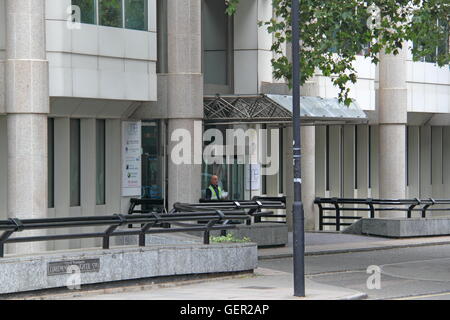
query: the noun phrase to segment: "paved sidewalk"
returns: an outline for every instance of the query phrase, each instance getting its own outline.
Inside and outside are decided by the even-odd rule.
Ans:
[[[350,252],[358,252],[409,247],[413,247],[435,245],[450,244],[450,236],[412,238],[404,239],[392,239],[377,237],[372,237],[360,235],[353,235],[334,232],[310,232],[305,234],[305,255],[309,255],[332,254]],[[260,260],[265,259],[275,259],[292,257],[292,233],[289,233],[289,241],[286,247],[259,249],[258,254]]]
[[[75,295],[71,297],[65,296],[64,299],[75,300],[187,300],[297,300],[353,300],[366,298],[366,294],[350,289],[317,283],[308,279],[306,281],[306,298],[298,298],[293,296],[292,281],[292,274],[274,270],[258,268],[255,272],[254,276],[251,275],[226,279],[217,279],[188,284],[180,284],[168,287],[160,287],[128,288],[123,288],[117,292],[104,293]]]

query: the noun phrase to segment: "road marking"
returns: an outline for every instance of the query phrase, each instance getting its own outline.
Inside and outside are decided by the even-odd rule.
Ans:
[[[428,298],[441,296],[450,295],[450,292],[446,292],[446,293],[433,294],[423,295],[407,297],[394,299],[395,300],[411,300],[415,299]]]

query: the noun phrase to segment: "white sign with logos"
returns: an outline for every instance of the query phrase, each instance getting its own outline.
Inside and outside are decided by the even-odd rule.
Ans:
[[[141,196],[141,164],[142,166],[141,159],[141,129],[142,123],[139,121],[124,121],[122,124],[122,196]]]

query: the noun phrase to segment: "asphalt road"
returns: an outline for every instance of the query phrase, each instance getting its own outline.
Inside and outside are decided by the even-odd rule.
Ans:
[[[344,287],[366,293],[369,299],[407,299],[430,300],[450,300],[450,245],[431,246],[351,253],[311,256],[307,256],[305,260],[305,266],[307,277],[317,282]],[[258,266],[293,273],[292,259],[267,260],[260,261]],[[367,273],[368,266],[380,267],[381,272],[379,276],[379,288],[369,288],[367,283],[370,276],[369,284],[376,285],[376,275]]]

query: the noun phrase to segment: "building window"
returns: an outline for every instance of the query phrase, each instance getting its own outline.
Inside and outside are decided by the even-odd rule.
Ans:
[[[123,13],[122,0],[99,0],[99,13],[100,25],[112,27],[116,27],[121,28],[123,27]]]
[[[96,19],[97,13],[96,4],[96,0],[72,0],[72,5],[77,6],[80,8],[80,12],[81,16],[80,17],[80,21],[81,23],[90,24],[95,24],[97,23]]]
[[[446,35],[445,40],[433,50],[427,54],[423,57],[418,57],[414,54],[416,50],[422,53],[423,49],[422,43],[419,41],[413,43],[413,60],[416,61],[432,63],[436,63],[438,56],[449,52],[449,45],[450,41],[449,32],[449,22],[447,21],[441,22],[443,21],[436,21],[436,25],[441,28]]]
[[[48,122],[48,208],[54,208],[54,119],[49,117]]]
[[[72,5],[80,7],[80,22],[88,24],[99,24],[103,26],[132,29],[146,31],[148,30],[148,0],[72,0]]]
[[[203,46],[204,50],[203,55],[203,65],[204,81],[207,87],[206,91],[210,93],[230,93],[232,88],[233,70],[233,37],[232,18],[225,13],[226,9],[226,5],[224,1],[210,0],[203,0],[203,22]]]
[[[106,146],[105,141],[105,120],[97,120],[96,123],[96,205],[103,205],[106,203],[105,194],[105,159],[106,159],[105,155],[106,151],[105,146]]]
[[[80,206],[80,180],[81,172],[80,168],[81,162],[80,158],[81,154],[80,137],[80,119],[71,119],[70,122],[70,206],[73,207]]]
[[[125,0],[125,28],[145,31],[148,30],[148,20],[147,15],[148,13],[147,0]]]

